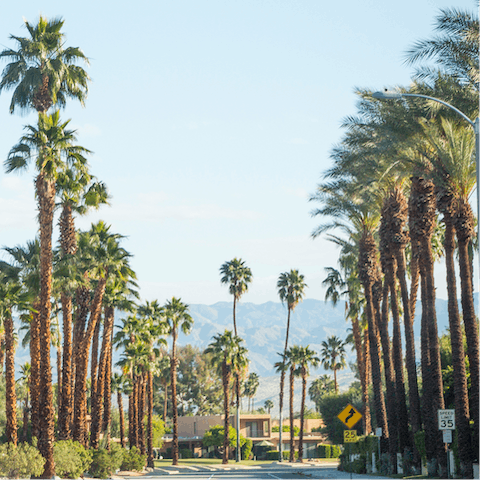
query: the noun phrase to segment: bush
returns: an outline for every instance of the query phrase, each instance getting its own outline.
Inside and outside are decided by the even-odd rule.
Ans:
[[[252,449],[253,448],[253,444],[252,440],[247,438],[241,447],[241,453],[242,459],[247,460],[250,458]]]
[[[122,465],[123,459],[123,455],[122,448],[118,445],[112,442],[110,451],[103,449],[93,450],[93,457],[89,472],[93,477],[103,479],[108,478]]]
[[[331,458],[339,458],[342,452],[342,449],[340,445],[331,445],[330,459]]]
[[[331,458],[331,445],[325,444],[321,444],[317,446],[318,457],[321,458]]]
[[[55,442],[54,447],[55,470],[57,475],[62,478],[78,478],[83,475],[83,473],[89,469],[92,461],[92,452],[86,449],[78,442],[71,440],[61,441]]]
[[[183,448],[185,449],[180,449],[180,458],[185,459],[193,458],[193,456],[192,451],[188,448]]]
[[[143,471],[146,463],[146,455],[142,455],[140,451],[134,446],[129,450],[123,450],[123,461],[120,467],[121,470],[126,471]]]
[[[43,473],[45,460],[35,446],[31,446],[25,443],[21,444],[16,447],[11,443],[0,445],[0,476],[10,478],[29,478],[32,476],[38,477]]]
[[[277,461],[279,458],[279,452],[276,450],[273,450],[266,452],[266,460],[268,460]]]

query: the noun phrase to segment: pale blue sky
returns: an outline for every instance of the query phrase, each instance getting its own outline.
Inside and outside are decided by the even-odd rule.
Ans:
[[[143,299],[164,301],[173,295],[193,304],[231,301],[227,289],[219,284],[219,265],[236,256],[246,260],[255,278],[243,300],[258,303],[278,300],[275,286],[278,274],[296,267],[306,276],[308,298],[323,299],[324,266],[336,266],[336,249],[323,239],[311,240],[310,234],[319,220],[309,216],[314,205],[307,201],[324,171],[330,165],[329,152],[342,135],[341,119],[356,112],[354,87],[382,88],[408,84],[413,70],[403,64],[404,53],[415,40],[431,36],[434,19],[442,7],[476,8],[474,1],[407,0],[401,3],[378,0],[332,2],[328,4],[319,0],[248,0],[90,1],[25,1],[3,5],[0,20],[0,48],[13,47],[8,34],[26,35],[22,18],[34,23],[40,14],[64,17],[68,46],[80,46],[92,61],[88,71],[93,80],[85,109],[71,102],[61,116],[78,129],[78,143],[94,151],[90,159],[91,171],[109,186],[113,204],[77,223],[84,228],[101,217],[112,226],[112,231],[128,236],[123,245],[133,254],[132,265],[137,273]],[[33,171],[21,176],[6,175],[0,171],[0,245],[11,246],[24,243],[36,235]],[[0,95],[0,159],[4,159],[21,134],[23,124],[35,122],[34,116],[9,115],[10,93]],[[445,298],[442,272],[438,273],[438,296]]]

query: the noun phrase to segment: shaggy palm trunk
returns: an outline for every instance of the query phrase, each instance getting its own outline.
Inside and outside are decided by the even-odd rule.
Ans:
[[[307,372],[305,367],[302,367],[301,371],[302,381],[302,393],[301,408],[300,421],[299,444],[299,450],[298,457],[299,461],[303,463],[303,447],[304,425],[305,406],[306,398],[307,373]]]
[[[148,416],[147,433],[147,466],[153,468],[154,468],[153,447],[153,426],[152,422],[153,408],[153,376],[151,371],[148,371],[147,375],[147,393],[148,403],[147,412]]]
[[[92,344],[91,359],[91,373],[90,371],[91,385],[90,398],[92,399],[91,403],[93,408],[94,399],[96,396],[97,385],[98,381],[97,377],[98,361],[99,342],[101,322],[99,320],[95,326]],[[92,411],[92,417],[93,415],[93,409]]]
[[[72,386],[73,375],[72,374],[72,359],[73,355],[72,346],[72,297],[65,289],[61,294],[61,300],[63,324],[63,352],[62,379],[61,390],[59,391],[60,405],[58,419],[58,434],[60,440],[66,440],[71,438],[71,427],[73,405]],[[72,209],[70,204],[65,204],[62,210],[59,223],[60,233],[60,241],[62,256],[64,258],[75,254],[77,250],[77,246],[75,228],[73,220]]]
[[[466,338],[467,340],[467,354],[469,359],[471,388],[470,395],[470,411],[473,422],[473,448],[478,461],[479,445],[479,430],[480,426],[479,421],[480,400],[479,383],[480,363],[479,338],[478,323],[475,314],[473,296],[473,289],[471,265],[469,254],[469,246],[474,233],[474,217],[469,202],[462,199],[457,200],[457,210],[455,218],[455,225],[458,243],[459,267],[460,271],[461,291],[461,299]]]
[[[117,400],[119,411],[119,419],[120,439],[120,443],[122,448],[125,448],[125,435],[124,418],[123,401],[122,396],[122,392],[119,390],[117,393]]]
[[[168,397],[168,383],[169,382],[165,381],[164,386],[164,402],[163,417],[163,421],[165,425],[167,415]]]
[[[458,450],[462,475],[466,478],[473,476],[472,465],[472,440],[469,422],[470,418],[468,392],[462,329],[460,315],[458,306],[454,258],[455,242],[454,238],[455,234],[451,211],[452,204],[449,198],[444,197],[440,203],[445,229],[445,258],[447,278],[448,305],[449,325],[452,354],[454,392],[455,404],[455,416],[456,430],[458,437]]]
[[[431,464],[434,459],[445,468],[446,464],[445,448],[442,440],[442,436],[436,425],[437,410],[444,409],[443,386],[442,380],[435,303],[435,292],[433,258],[431,246],[431,240],[436,222],[436,199],[433,182],[415,176],[412,180],[411,194],[409,201],[409,218],[411,237],[419,242],[419,266],[422,279],[422,301],[422,319],[424,314],[428,322],[427,329],[428,342],[429,372],[423,377],[424,389],[429,393],[428,397],[424,397],[424,401],[428,402],[429,418],[425,418],[426,441],[431,447],[430,458],[427,457]],[[435,457],[431,456],[434,451]]]
[[[413,435],[421,429],[420,401],[418,387],[415,352],[415,341],[413,327],[413,315],[408,290],[406,279],[406,271],[405,248],[408,242],[408,234],[405,230],[408,219],[408,204],[403,192],[400,188],[396,188],[389,197],[389,206],[388,210],[391,218],[390,227],[392,231],[389,237],[391,250],[395,258],[397,267],[396,274],[399,281],[402,301],[405,338],[405,360],[408,378],[410,411],[410,421]],[[418,269],[412,265],[412,287],[415,283],[418,289]]]
[[[37,301],[32,305],[36,311],[32,313],[32,317],[30,327],[30,345],[31,367],[30,381],[31,403],[31,422],[32,436],[38,439],[40,427],[39,408],[40,368],[40,357],[39,314],[37,313],[39,310],[39,305]]]
[[[294,443],[294,385],[295,365],[290,366],[290,393],[289,402],[290,424],[290,447],[289,462],[295,462],[294,454],[295,450]]]
[[[129,442],[130,448],[137,447],[138,442],[137,441],[137,431],[136,424],[137,412],[136,414],[137,383],[132,375],[132,390],[129,396],[129,411],[128,409],[129,417]]]
[[[363,429],[364,435],[369,435],[371,431],[371,419],[369,403],[369,396],[368,389],[369,385],[367,380],[366,361],[365,353],[363,348],[361,335],[359,325],[358,318],[352,318],[352,328],[355,344],[356,352],[362,391],[363,412],[362,419]]]
[[[405,387],[402,347],[400,321],[398,308],[395,282],[393,281],[390,285],[391,304],[393,324],[393,359],[395,371],[397,409],[399,450],[402,455],[406,447],[410,448],[412,444],[410,438],[408,416]]]
[[[74,428],[74,439],[86,446],[87,442],[86,416],[87,410],[87,383],[88,361],[89,351],[96,326],[100,319],[101,307],[107,279],[107,273],[99,280],[94,293],[94,297],[91,306],[89,319],[87,328],[85,332],[79,330],[79,342],[77,350],[77,356],[75,376],[75,405]],[[83,291],[81,295],[88,295],[88,291]],[[81,300],[85,303],[85,298]]]
[[[379,325],[379,331],[381,340],[386,390],[386,407],[389,437],[389,452],[393,461],[398,449],[398,428],[397,405],[397,398],[395,384],[395,374],[392,356],[391,346],[388,329],[389,313],[389,301],[388,290],[389,292],[388,280],[385,281],[382,287],[382,281],[378,280],[374,285],[373,294],[377,325]]]
[[[28,395],[29,384],[27,387],[27,392],[26,396],[24,400],[23,419],[22,438],[23,443],[28,441],[28,431],[29,409],[29,393]]]
[[[17,445],[17,418],[16,405],[15,374],[15,367],[14,363],[15,353],[13,320],[9,311],[6,311],[4,317],[5,341],[5,374],[6,390],[5,394],[6,412],[6,438],[7,442]]]
[[[177,365],[176,350],[176,341],[177,333],[175,327],[173,327],[172,332],[172,345],[171,368],[171,379],[172,401],[172,412],[173,428],[172,451],[172,465],[178,465],[179,450],[178,441],[178,418],[177,403],[176,380],[176,369]]]
[[[365,231],[360,239],[359,258],[358,264],[359,270],[359,276],[364,288],[366,303],[365,307],[368,324],[368,329],[372,370],[372,376],[374,395],[375,412],[377,425],[382,429],[382,437],[388,441],[389,435],[385,405],[382,387],[382,380],[380,359],[379,338],[378,327],[376,321],[373,299],[372,287],[376,277],[378,269],[377,262],[377,251],[373,235],[369,232]]]
[[[72,300],[71,296],[62,293],[61,297],[63,320],[63,335],[64,339],[63,348],[62,383],[59,393],[59,397],[61,398],[58,421],[59,431],[58,435],[60,440],[67,440],[71,438],[71,433],[70,426],[72,414],[73,401],[71,386],[72,388]]]
[[[225,357],[222,363],[222,376],[224,403],[224,432],[223,447],[222,464],[228,464],[229,450],[229,421],[230,413],[229,392],[231,371],[226,359]]]
[[[90,441],[93,448],[98,449],[99,446],[100,434],[103,424],[103,413],[105,389],[105,373],[107,370],[108,357],[110,346],[111,333],[113,329],[113,319],[114,321],[113,307],[105,307],[105,322],[102,341],[101,352],[98,368],[98,378],[95,391],[92,397],[91,432]]]
[[[143,373],[138,376],[138,384],[139,382],[138,390],[137,413],[138,442],[138,446],[142,455],[146,455],[145,436],[144,422],[145,400],[145,379]]]
[[[53,453],[54,433],[54,416],[53,393],[50,358],[51,332],[51,305],[52,283],[52,235],[53,217],[55,202],[55,182],[46,178],[45,174],[41,173],[36,178],[36,195],[38,203],[40,231],[40,297],[39,304],[40,368],[39,397],[39,426],[38,449],[46,461],[41,478],[50,478],[55,475],[55,465]]]
[[[111,387],[112,371],[112,355],[113,333],[113,327],[112,332],[108,346],[107,361],[107,367],[105,371],[104,380],[104,397],[103,420],[102,429],[106,436],[107,440],[107,448],[110,449],[111,421],[111,408],[112,410],[111,401],[112,391]],[[112,319],[112,327],[114,323]]]

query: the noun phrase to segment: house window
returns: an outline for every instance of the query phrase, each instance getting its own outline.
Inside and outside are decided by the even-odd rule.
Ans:
[[[258,437],[258,427],[257,422],[246,422],[246,429],[247,437]]]

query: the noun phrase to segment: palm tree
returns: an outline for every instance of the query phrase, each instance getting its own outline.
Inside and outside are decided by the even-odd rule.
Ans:
[[[320,359],[315,356],[315,352],[307,347],[300,347],[298,351],[298,361],[300,369],[300,373],[302,378],[302,394],[301,413],[300,417],[301,419],[299,439],[299,461],[303,463],[303,445],[304,423],[306,393],[307,377],[309,374],[309,366],[316,367],[320,364]]]
[[[168,333],[172,338],[171,365],[171,378],[172,398],[173,420],[172,460],[172,465],[178,465],[178,422],[176,382],[176,369],[178,361],[176,354],[176,343],[180,327],[184,334],[189,334],[193,325],[193,320],[189,313],[189,306],[181,301],[181,299],[173,297],[164,306],[164,310],[165,320],[168,325]]]
[[[127,378],[123,375],[118,373],[114,373],[112,379],[112,386],[111,388],[112,392],[117,394],[117,400],[119,411],[120,445],[125,448],[125,438],[124,415],[123,402],[122,398],[122,394],[126,394],[129,395],[130,393],[131,386]]]
[[[320,376],[312,382],[308,390],[309,395],[311,400],[315,403],[317,412],[318,410],[318,404],[320,399],[325,395],[333,391],[334,391],[334,382],[329,375],[325,374]]]
[[[84,272],[83,277],[96,285],[94,290],[90,308],[88,306],[90,298],[89,288],[84,287],[77,292],[76,340],[75,383],[74,427],[73,438],[85,446],[87,441],[86,432],[86,412],[87,400],[86,396],[88,359],[90,347],[96,326],[99,321],[106,285],[110,276],[126,280],[132,272],[128,264],[130,254],[118,245],[122,236],[110,233],[110,227],[101,221],[91,226],[91,230],[79,236],[79,250],[83,253],[78,257],[82,259],[80,269]],[[87,322],[88,310],[90,314]]]
[[[274,404],[272,400],[271,399],[267,399],[264,403],[264,408],[266,409],[268,414],[270,414],[271,409],[274,407]]]
[[[300,346],[294,345],[287,350],[286,355],[283,361],[285,365],[285,368],[289,368],[290,372],[290,381],[289,402],[290,424],[290,447],[289,462],[295,462],[294,454],[295,450],[294,443],[294,381],[295,377],[300,375],[299,369],[297,368],[300,361]]]
[[[54,472],[53,450],[54,422],[53,393],[50,366],[50,339],[52,276],[52,232],[56,190],[55,183],[59,173],[77,162],[77,156],[83,149],[74,145],[75,136],[73,131],[67,130],[68,122],[60,123],[59,113],[55,112],[51,115],[39,114],[38,128],[31,126],[25,127],[28,133],[23,136],[18,144],[12,148],[5,163],[7,173],[27,168],[30,162],[35,161],[37,172],[36,183],[36,193],[39,209],[40,239],[40,294],[39,298],[40,352],[40,406],[41,410],[38,448],[46,460],[44,474],[51,477]]]
[[[242,295],[248,291],[248,285],[252,279],[252,273],[250,268],[245,265],[245,261],[235,257],[232,261],[225,262],[220,268],[221,280],[221,284],[229,284],[229,293],[232,294],[234,299],[233,304],[233,323],[235,336],[238,335],[236,323],[236,302],[240,299]]]
[[[232,334],[232,331],[225,330],[224,334],[220,334],[213,337],[213,340],[205,350],[205,353],[211,354],[211,362],[220,372],[221,370],[224,398],[224,430],[223,453],[222,463],[227,465],[229,453],[229,429],[230,405],[229,396],[230,386],[235,359],[240,354],[245,355],[246,350],[242,345],[243,339]]]
[[[5,366],[6,398],[5,402],[6,408],[6,438],[9,443],[17,444],[17,424],[15,378],[15,367],[14,363],[15,353],[15,342],[14,325],[11,311],[15,308],[26,308],[28,305],[28,294],[23,291],[21,283],[18,280],[19,269],[4,263],[0,267],[0,318],[4,324],[5,332]]]
[[[0,91],[14,89],[10,107],[11,114],[17,106],[22,110],[27,110],[33,107],[38,113],[45,113],[52,105],[65,106],[67,97],[74,98],[80,101],[83,106],[87,94],[89,77],[84,69],[75,64],[78,60],[82,60],[88,65],[88,59],[78,47],[70,47],[64,48],[65,36],[61,31],[64,21],[60,18],[55,18],[49,21],[41,15],[37,24],[32,26],[26,19],[25,24],[30,37],[18,37],[11,34],[10,39],[17,41],[18,50],[6,49],[0,53],[0,58],[13,59],[5,68],[0,83]]]
[[[284,353],[286,355],[288,344],[290,321],[291,314],[300,301],[303,299],[304,291],[307,286],[304,281],[304,276],[299,274],[298,270],[293,269],[280,275],[277,282],[277,290],[282,303],[287,303],[287,310],[288,310],[286,331]],[[285,369],[281,369],[280,389],[279,400],[280,422],[280,426],[282,426],[283,401],[285,374]],[[279,435],[279,462],[283,461],[282,444],[282,428],[280,428]]]
[[[321,357],[322,356],[321,362],[325,369],[333,371],[335,392],[338,392],[338,388],[336,372],[346,367],[346,355],[344,342],[339,338],[335,336],[329,336],[326,341],[322,341]]]

